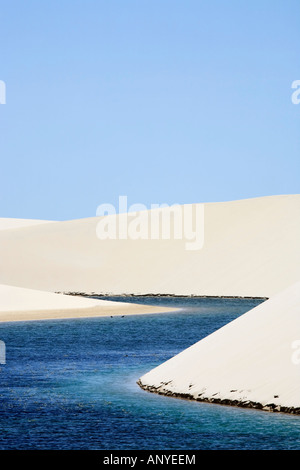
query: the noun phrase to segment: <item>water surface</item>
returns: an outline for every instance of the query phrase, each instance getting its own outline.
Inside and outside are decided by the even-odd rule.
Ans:
[[[258,304],[262,300],[234,299],[140,298],[133,301],[146,303],[180,306],[182,311],[174,313],[98,318],[4,323],[0,325],[0,339],[6,342],[6,364],[0,367],[0,449],[59,449],[150,450],[243,449],[300,449],[300,417],[183,400],[149,393],[139,388],[136,382],[138,378],[151,369],[229,322]]]

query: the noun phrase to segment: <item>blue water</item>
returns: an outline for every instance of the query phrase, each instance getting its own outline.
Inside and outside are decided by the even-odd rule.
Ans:
[[[260,300],[238,299],[184,299],[154,298],[135,301],[181,306],[182,311],[174,313],[121,317],[5,323],[0,325],[0,339],[6,343],[6,364],[0,366],[0,449],[51,449],[148,450],[267,449],[300,449],[300,417],[218,405],[195,402],[151,394],[139,388],[136,383],[137,379],[152,368],[204,337],[258,304]]]

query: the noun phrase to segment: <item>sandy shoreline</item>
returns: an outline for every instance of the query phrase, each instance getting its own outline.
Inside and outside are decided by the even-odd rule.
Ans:
[[[16,311],[0,312],[0,323],[7,322],[33,321],[48,320],[61,319],[92,318],[99,317],[122,316],[137,315],[166,313],[178,311],[179,309],[137,305],[131,305],[127,308],[111,307],[102,307],[100,308],[96,307],[85,309],[69,309],[68,311],[56,309],[52,310],[46,310],[37,312],[31,311]]]
[[[150,293],[140,294],[126,294],[116,295],[105,293],[96,294],[94,293],[91,294],[87,293],[75,293],[64,292],[61,294],[67,295],[85,297],[91,298],[95,297],[99,297],[104,299],[112,297],[116,298],[125,299],[130,299],[135,298],[139,299],[148,298],[169,298],[169,299],[173,298],[196,299],[240,299],[267,300],[269,297],[249,296],[225,296],[219,295],[221,296],[213,295],[215,296],[203,295],[187,295],[165,294],[154,294]]]
[[[140,379],[136,382],[142,389],[148,392],[171,397],[176,398],[195,401],[206,403],[215,404],[226,406],[237,406],[235,407],[254,409],[270,412],[286,413],[296,415],[300,415],[300,407],[295,407],[291,406],[289,407],[278,405],[271,403],[263,405],[262,403],[258,402],[252,402],[249,400],[233,400],[225,398],[224,399],[220,398],[213,397],[195,398],[192,394],[186,393],[179,393],[167,391],[164,392],[159,390],[156,386],[144,385]]]
[[[0,322],[27,321],[57,319],[90,318],[95,317],[122,316],[161,313],[165,313],[175,311],[175,308],[171,308],[120,302],[116,302],[72,296],[5,285],[0,285]]]
[[[169,396],[213,403],[232,405],[285,413],[300,414],[300,281],[247,312],[236,319],[150,371],[139,379],[138,384],[145,390]]]

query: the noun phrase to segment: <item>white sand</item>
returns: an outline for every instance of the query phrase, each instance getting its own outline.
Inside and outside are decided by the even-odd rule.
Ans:
[[[33,225],[38,225],[42,223],[49,223],[53,221],[50,221],[46,220],[30,219],[25,219],[5,218],[0,218],[0,230],[14,229]]]
[[[141,305],[122,302],[114,302],[106,300],[102,300],[71,296],[5,285],[0,285],[0,322],[23,321],[36,320],[90,317],[142,314],[149,313],[169,312],[175,309]]]
[[[265,406],[273,403],[277,411],[287,411],[281,408],[300,408],[300,281],[235,320],[164,363],[143,376],[140,380],[142,386],[153,391],[170,394],[185,394],[194,399],[222,401],[250,403],[258,403]]]
[[[61,222],[39,224],[0,231],[0,283],[54,292],[78,292],[104,294],[156,294],[269,297],[300,279],[300,195],[283,195],[220,203],[205,203],[205,234],[203,250],[189,251],[185,249],[186,240],[99,240],[95,234],[99,217]]]
[[[141,386],[165,393],[185,394],[197,399],[265,405],[270,404],[280,411],[300,407],[300,367],[291,360],[295,351],[291,348],[300,341],[300,195],[285,195],[219,203],[204,204],[204,247],[197,251],[186,251],[186,239],[154,240],[134,240],[130,239],[100,240],[97,236],[97,224],[105,219],[99,217],[61,222],[0,219],[0,321],[14,321],[165,312],[171,309],[112,302],[62,295],[53,292],[79,292],[89,294],[152,294],[268,297],[272,298],[142,377]]]

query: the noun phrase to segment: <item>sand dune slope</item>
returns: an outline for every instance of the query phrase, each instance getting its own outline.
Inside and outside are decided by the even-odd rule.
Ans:
[[[45,223],[12,229],[0,230],[0,283],[55,292],[78,292],[104,294],[156,294],[269,297],[300,279],[300,195],[264,197],[230,202],[204,204],[204,244],[202,249],[186,250],[186,238],[178,239],[171,235],[170,239],[116,239],[100,240],[97,236],[97,227],[102,218],[98,217],[60,222]]]
[[[49,223],[52,222],[47,220],[29,219],[25,219],[5,218],[0,218],[0,230],[14,229],[33,225],[38,225],[44,223]]]
[[[23,321],[51,319],[59,318],[60,319],[67,318],[92,317],[122,315],[150,313],[167,312],[173,309],[150,306],[146,306],[128,303],[116,302],[64,295],[18,287],[5,285],[0,285],[0,322]]]
[[[139,384],[147,390],[165,394],[219,403],[261,408],[271,411],[280,411],[300,413],[300,282],[298,282],[187,349],[141,377]]]

